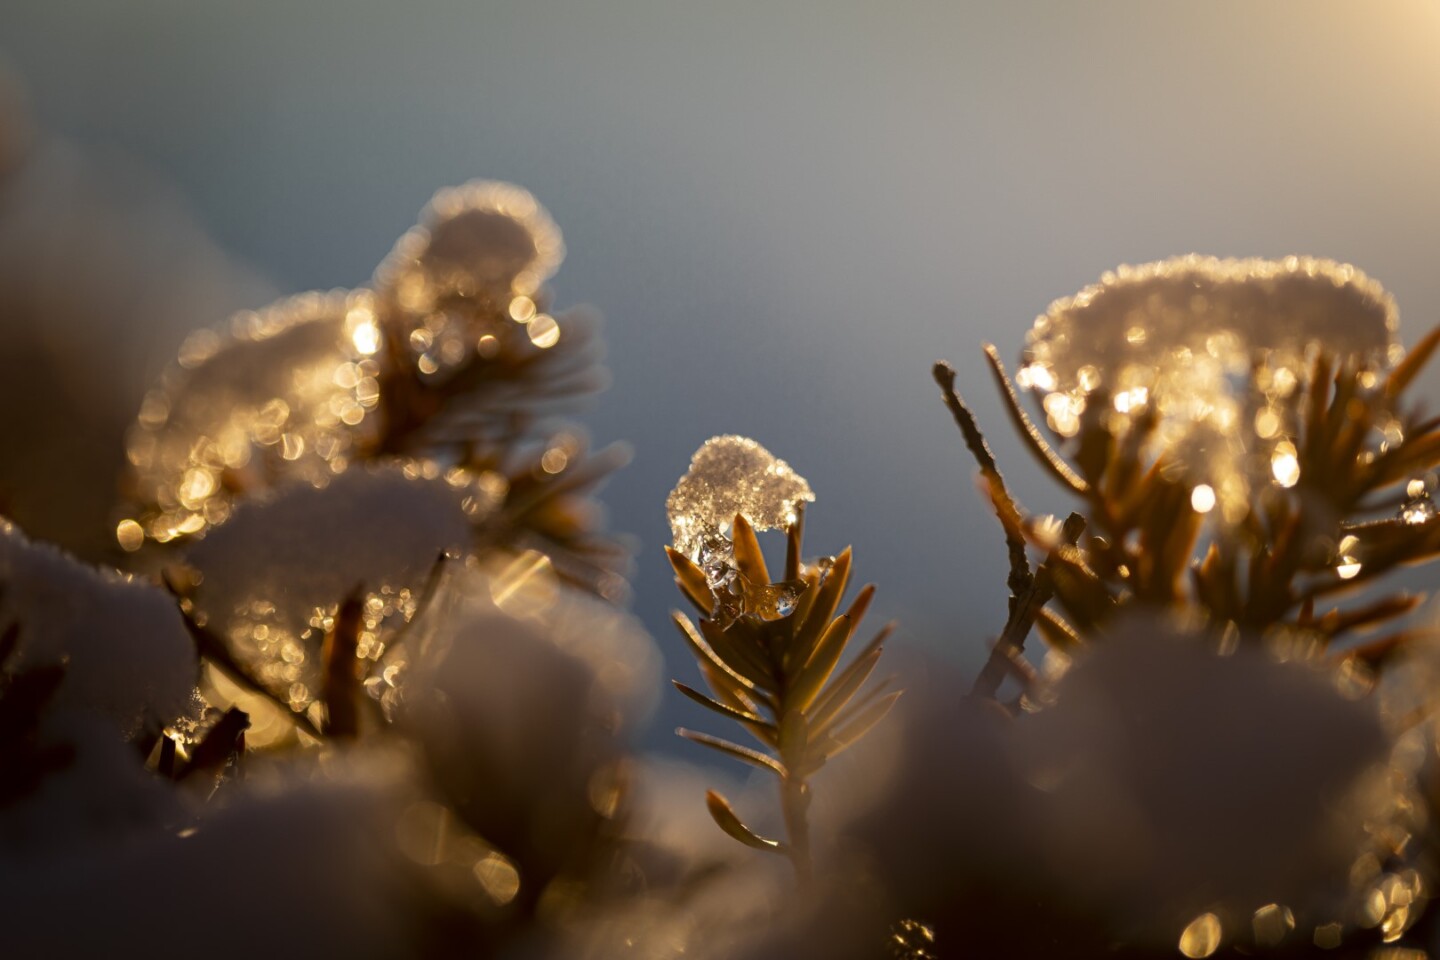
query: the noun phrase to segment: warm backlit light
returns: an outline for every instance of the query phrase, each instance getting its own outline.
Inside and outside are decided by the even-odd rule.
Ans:
[[[1257,909],[1253,915],[1252,924],[1254,938],[1257,944],[1267,947],[1277,947],[1294,928],[1295,924],[1293,913],[1288,907],[1272,903]]]
[[[1281,441],[1276,447],[1271,459],[1271,471],[1275,481],[1281,486],[1287,488],[1295,486],[1300,477],[1300,467],[1295,446],[1288,441]]]
[[[560,329],[556,319],[548,314],[536,314],[528,325],[529,337],[535,346],[544,349],[552,348],[560,341]]]
[[[1199,484],[1193,490],[1191,496],[1191,506],[1198,513],[1208,513],[1215,507],[1217,500],[1214,489],[1209,484]]]
[[[537,315],[537,309],[534,300],[527,296],[521,295],[512,299],[509,305],[508,310],[510,317],[518,323],[529,323]]]
[[[1196,918],[1185,928],[1180,937],[1178,945],[1180,952],[1185,956],[1191,958],[1205,958],[1214,954],[1220,946],[1223,930],[1219,919],[1214,913],[1205,913]]]
[[[352,342],[357,352],[365,356],[373,356],[380,348],[380,332],[371,310],[367,307],[355,307],[348,312],[347,319],[350,329]]]
[[[472,868],[472,872],[486,894],[499,906],[503,906],[511,902],[520,890],[520,879],[518,871],[512,862],[499,853],[492,851],[477,861]]]
[[[123,519],[116,527],[116,537],[119,544],[126,552],[133,552],[140,549],[144,540],[144,531],[141,525],[133,519]]]

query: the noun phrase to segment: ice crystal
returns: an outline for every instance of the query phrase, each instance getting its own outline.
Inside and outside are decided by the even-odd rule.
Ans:
[[[1162,368],[1188,358],[1207,357],[1225,367],[1246,367],[1252,351],[1273,352],[1281,365],[1292,364],[1317,343],[1336,353],[1385,362],[1394,346],[1399,314],[1393,301],[1380,285],[1352,266],[1322,259],[1293,257],[1278,261],[1255,259],[1221,259],[1194,255],[1132,267],[1123,266],[1072,297],[1056,301],[1036,322],[1028,339],[1030,361],[1042,365],[1059,390],[1079,388],[1088,393],[1103,385],[1113,388],[1127,364]]]
[[[198,536],[226,520],[237,499],[296,480],[321,486],[352,463],[398,447],[397,430],[407,433],[405,450],[431,452],[455,439],[512,431],[517,407],[533,409],[596,387],[585,315],[548,313],[547,281],[564,257],[560,231],[531,194],[511,184],[479,181],[440,192],[377,270],[373,289],[303,294],[259,311],[239,312],[222,330],[201,330],[185,343],[176,366],[145,399],[126,451],[132,468],[130,509],[115,528],[115,537],[126,551],[140,550],[149,539],[163,543]]]
[[[1120,435],[1143,416],[1157,418],[1151,454],[1167,453],[1193,481],[1210,486],[1227,520],[1243,518],[1252,487],[1270,481],[1289,487],[1299,481],[1299,465],[1287,436],[1295,427],[1285,422],[1283,401],[1306,383],[1316,351],[1323,350],[1370,371],[1395,363],[1403,353],[1396,337],[1398,315],[1394,302],[1380,285],[1352,266],[1311,258],[1225,260],[1192,255],[1106,273],[1100,282],[1053,304],[1031,329],[1016,383],[1038,394],[1048,427],[1063,438],[1077,436],[1087,418]]]
[[[675,548],[702,566],[727,563],[728,551],[728,532],[736,514],[743,514],[756,530],[783,528],[795,523],[801,503],[814,500],[814,494],[806,480],[752,439],[726,434],[706,441],[693,456],[689,469],[669,495],[667,507]]]

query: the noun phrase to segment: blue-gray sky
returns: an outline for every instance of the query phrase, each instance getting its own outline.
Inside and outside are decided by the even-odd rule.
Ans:
[[[1317,254],[1357,263],[1397,295],[1410,341],[1440,313],[1440,5],[1432,2],[962,3],[435,2],[139,0],[11,0],[0,9],[0,53],[25,80],[38,124],[85,146],[120,147],[174,183],[218,242],[285,291],[361,284],[435,188],[479,176],[516,180],[534,191],[564,229],[570,254],[555,283],[561,303],[591,302],[604,311],[614,385],[587,417],[596,440],[629,439],[637,458],[607,490],[613,525],[641,538],[635,606],[670,654],[678,653],[664,616],[675,600],[659,547],[668,539],[663,500],[699,442],[721,431],[753,435],[809,479],[819,496],[808,523],[812,547],[829,551],[853,542],[860,576],[881,583],[875,618],[901,617],[907,643],[928,643],[974,661],[1004,618],[1002,544],[970,481],[972,470],[927,373],[933,359],[948,357],[1026,505],[1058,513],[1068,506],[1009,436],[978,353],[986,339],[1013,358],[1034,315],[1115,265],[1194,251],[1224,255]],[[696,719],[675,703],[664,719]]]

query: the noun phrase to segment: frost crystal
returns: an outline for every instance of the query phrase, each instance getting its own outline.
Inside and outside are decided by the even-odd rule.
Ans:
[[[545,310],[549,296],[545,286],[564,258],[562,233],[543,206],[529,192],[513,184],[482,180],[439,191],[422,213],[420,223],[402,236],[375,274],[375,290],[385,302],[390,325],[409,350],[411,360],[424,376],[442,378],[464,364],[478,351],[483,356],[499,350],[501,325],[521,325],[532,346],[545,350],[559,343],[562,326]]]
[[[365,590],[357,654],[367,673],[385,671],[387,648],[394,632],[414,615],[422,587],[442,551],[464,549],[472,536],[463,503],[467,494],[448,480],[425,476],[424,465],[414,463],[377,469],[350,469],[323,490],[295,484],[265,501],[246,503],[231,520],[192,547],[185,559],[201,577],[194,594],[195,612],[228,647],[232,656],[268,689],[298,712],[308,709],[321,689],[321,644],[340,603],[359,585]]]
[[[1194,481],[1215,494],[1227,520],[1243,517],[1252,486],[1271,481],[1290,487],[1298,480],[1298,466],[1285,438],[1293,425],[1285,423],[1283,401],[1306,383],[1318,349],[1374,371],[1398,361],[1404,352],[1397,339],[1398,316],[1394,301],[1378,284],[1352,266],[1311,258],[1225,260],[1194,255],[1133,267],[1122,267],[1072,297],[1056,301],[1031,329],[1016,384],[1039,395],[1048,427],[1063,438],[1079,434],[1083,418],[1094,417],[1113,433],[1122,433],[1141,415],[1157,415],[1154,455],[1164,451]]]
[[[796,521],[800,503],[816,499],[806,480],[752,439],[727,434],[707,440],[694,455],[688,470],[666,500],[675,549],[694,559],[718,540],[724,540],[736,514],[743,514],[756,530],[784,528]]]
[[[469,296],[498,297],[517,294],[533,295],[553,274],[565,255],[561,233],[549,214],[527,190],[513,184],[482,180],[439,191],[422,214],[420,224],[403,236],[378,272],[379,287],[396,286],[398,295],[412,300],[416,294],[445,290]]]
[[[133,467],[138,522],[128,519],[116,533],[126,550],[138,549],[145,537],[164,542],[203,532],[228,517],[237,494],[254,493],[293,479],[320,486],[341,471],[374,434],[379,367],[374,357],[382,343],[369,293],[363,293],[307,294],[284,300],[264,310],[237,313],[224,332],[205,330],[191,336],[162,385],[147,395],[129,443],[128,456]]]
[[[1059,389],[1113,387],[1125,365],[1163,366],[1192,357],[1207,357],[1225,366],[1245,367],[1252,351],[1270,352],[1283,361],[1298,361],[1316,343],[1333,353],[1384,362],[1395,344],[1399,317],[1393,300],[1377,283],[1352,266],[1323,259],[1292,257],[1277,261],[1189,256],[1134,267],[1124,266],[1070,298],[1057,301],[1036,322],[1028,338],[1027,360],[1043,365]]]

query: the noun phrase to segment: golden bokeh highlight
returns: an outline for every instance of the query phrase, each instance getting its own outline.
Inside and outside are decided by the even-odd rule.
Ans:
[[[1178,943],[1179,952],[1188,958],[1206,958],[1214,954],[1219,948],[1222,942],[1223,930],[1220,919],[1213,913],[1204,913],[1192,920],[1182,931]]]

